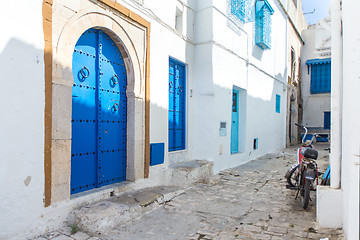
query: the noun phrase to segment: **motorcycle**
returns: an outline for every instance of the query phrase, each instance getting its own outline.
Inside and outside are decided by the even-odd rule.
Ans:
[[[318,177],[319,173],[316,161],[319,152],[314,149],[313,142],[320,135],[314,134],[311,140],[305,141],[308,131],[306,127],[302,125],[295,123],[295,125],[304,129],[306,133],[303,135],[301,147],[297,151],[297,163],[292,166],[287,172],[285,176],[289,185],[285,186],[289,189],[297,190],[295,200],[298,196],[300,194],[301,203],[303,208],[306,209],[308,206],[310,198],[310,190],[315,191],[317,188],[313,185],[316,179],[316,186],[318,183]]]

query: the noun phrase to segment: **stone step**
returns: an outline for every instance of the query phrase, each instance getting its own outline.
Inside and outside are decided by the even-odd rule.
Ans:
[[[93,234],[100,235],[105,232],[118,225],[125,224],[139,217],[146,212],[153,210],[183,193],[185,191],[177,187],[160,186],[158,187],[147,188],[135,191],[124,193],[118,196],[113,196],[108,199],[87,205],[75,210],[72,212],[68,221],[70,225],[75,224],[84,231]]]
[[[213,175],[213,162],[205,160],[193,160],[191,161],[180,162],[169,166],[168,177],[169,181],[169,185],[186,187],[191,185],[197,182],[205,179]]]

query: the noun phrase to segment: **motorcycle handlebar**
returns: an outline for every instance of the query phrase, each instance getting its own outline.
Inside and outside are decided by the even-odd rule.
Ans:
[[[304,128],[304,126],[300,124],[296,123],[294,124],[299,127]]]

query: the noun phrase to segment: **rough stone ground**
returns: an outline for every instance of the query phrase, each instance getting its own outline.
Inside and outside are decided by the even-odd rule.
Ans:
[[[107,240],[168,239],[327,239],[344,239],[342,229],[329,229],[319,228],[316,223],[315,191],[310,194],[312,199],[307,210],[302,209],[299,198],[295,200],[295,191],[286,189],[286,181],[284,176],[287,169],[296,162],[296,148],[292,147],[276,154],[270,154],[235,168],[226,170],[206,180],[184,190],[182,194],[168,201],[164,201],[160,204],[154,200],[155,207],[150,208],[151,210],[143,212],[140,217],[131,220],[125,224],[118,225],[100,233],[95,230],[85,232],[83,230],[71,235],[69,226],[64,228],[41,236],[37,240],[49,239],[56,240],[86,239],[91,240],[102,239]],[[320,171],[324,172],[328,164],[328,153],[324,150],[328,145],[318,144],[319,156],[319,165]]]

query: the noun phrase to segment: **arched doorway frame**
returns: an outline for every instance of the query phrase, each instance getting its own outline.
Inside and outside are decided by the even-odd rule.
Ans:
[[[143,31],[143,46],[139,47],[133,40],[125,29],[129,30],[130,28],[127,24],[134,26],[134,22],[130,22],[131,19],[122,18],[115,16],[112,12],[98,7],[95,11],[90,12],[86,10],[80,11],[68,20],[62,29],[58,40],[54,42],[53,53],[52,76],[52,91],[51,102],[52,106],[51,147],[51,180],[50,189],[46,189],[51,192],[51,201],[45,199],[45,202],[57,202],[70,199],[71,148],[71,96],[73,80],[72,75],[72,56],[76,42],[84,31],[90,28],[99,28],[112,38],[119,49],[124,58],[127,74],[128,83],[126,92],[127,96],[127,107],[128,111],[127,120],[127,180],[133,181],[140,178],[146,177],[146,171],[145,167],[146,157],[147,140],[148,133],[146,129],[147,122],[146,111],[147,100],[146,83],[148,79],[148,37],[149,28],[138,23],[136,27]]]

